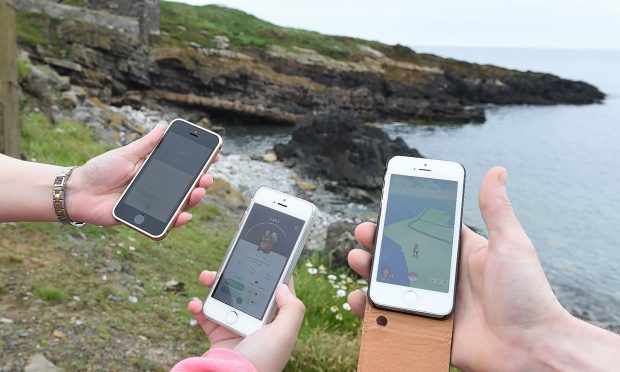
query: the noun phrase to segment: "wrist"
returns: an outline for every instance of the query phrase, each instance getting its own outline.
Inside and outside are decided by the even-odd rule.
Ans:
[[[80,200],[86,189],[84,185],[85,183],[84,171],[83,167],[77,167],[72,172],[65,187],[66,196],[65,205],[66,216],[73,222],[86,222],[82,210]]]
[[[566,316],[559,322],[548,329],[534,345],[531,350],[532,359],[535,364],[523,364],[535,370],[547,369],[558,370],[579,370],[602,371],[608,370],[617,364],[617,350],[620,350],[620,336],[579,319],[566,312]]]

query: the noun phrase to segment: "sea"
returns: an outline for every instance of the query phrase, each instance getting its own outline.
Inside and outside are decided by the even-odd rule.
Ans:
[[[458,161],[463,164],[467,172],[464,221],[475,226],[484,227],[478,206],[479,185],[486,171],[496,165],[507,167],[509,196],[518,217],[536,247],[546,273],[557,295],[567,307],[582,316],[603,322],[613,322],[617,325],[620,318],[620,50],[553,50],[531,49],[439,47],[413,47],[417,52],[434,54],[475,63],[496,65],[526,71],[548,72],[568,79],[585,81],[596,86],[607,95],[603,103],[590,105],[526,106],[487,107],[485,123],[453,126],[413,126],[395,123],[383,127],[390,135],[403,137],[410,146],[415,147],[426,157]]]
[[[560,50],[413,46],[417,53],[430,53],[481,64],[489,64],[521,70],[547,72],[569,79],[585,81],[596,86],[607,95],[603,103],[586,105],[528,106],[487,106],[485,123],[479,124],[439,125],[413,125],[402,123],[386,123],[379,125],[392,137],[401,137],[412,147],[416,148],[426,157],[461,162],[467,171],[464,211],[464,222],[486,232],[478,207],[478,192],[480,183],[486,171],[497,165],[507,168],[509,196],[518,217],[536,247],[545,271],[560,302],[574,314],[620,332],[620,51],[590,50]],[[262,126],[251,128],[245,126],[227,129],[224,151],[234,161],[236,170],[224,175],[238,185],[256,182],[248,188],[264,184],[292,190],[288,177],[277,177],[278,171],[266,169],[235,181],[243,173],[238,171],[240,162],[273,147],[273,143],[289,141],[291,128]],[[316,195],[320,207],[338,215],[356,215],[364,219],[377,213],[378,205],[363,206],[347,204],[319,188]],[[248,170],[266,166],[247,160]]]

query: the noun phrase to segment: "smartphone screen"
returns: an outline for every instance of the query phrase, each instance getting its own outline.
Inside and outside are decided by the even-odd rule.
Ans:
[[[118,216],[127,221],[154,235],[163,232],[215,149],[220,140],[214,135],[179,120],[173,122],[168,130],[120,201],[115,211]]]
[[[449,289],[455,218],[458,182],[454,181],[399,175],[391,175],[389,185],[378,269],[376,276],[378,281],[407,287],[447,293]]]
[[[267,308],[281,276],[292,253],[304,225],[304,221],[262,205],[255,203],[250,211],[226,265],[223,270],[212,297],[260,320],[264,317]]]

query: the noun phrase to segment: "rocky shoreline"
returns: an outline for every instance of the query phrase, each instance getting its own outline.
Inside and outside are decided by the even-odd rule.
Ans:
[[[344,41],[358,47],[343,60],[327,55],[301,44],[288,48],[268,44],[264,48],[234,45],[225,36],[219,35],[197,41],[189,41],[198,30],[188,30],[186,26],[176,25],[174,36],[167,31],[145,43],[140,37],[115,26],[111,14],[108,27],[86,22],[67,6],[58,8],[52,3],[43,1],[47,6],[36,6],[37,2],[24,3],[20,13],[19,43],[36,62],[46,64],[103,102],[118,105],[130,104],[137,109],[146,100],[151,99],[201,111],[221,121],[266,122],[292,124],[309,114],[337,113],[366,122],[385,122],[392,121],[454,123],[483,122],[485,104],[585,104],[599,102],[605,97],[597,88],[584,82],[566,80],[550,74],[516,71],[488,65],[478,65],[421,53],[400,45],[391,46],[354,39]]]
[[[289,143],[276,146],[276,154],[283,162],[270,163],[262,160],[263,154],[225,154],[222,163],[212,169],[216,178],[226,180],[217,183],[208,199],[233,216],[242,210],[252,190],[264,183],[273,182],[287,192],[333,204],[333,199],[358,211],[376,203],[376,196],[360,189],[377,189],[385,162],[393,154],[421,155],[400,141],[390,141],[383,131],[362,123],[391,121],[459,123],[484,121],[484,104],[583,104],[600,102],[605,96],[590,84],[562,79],[553,75],[509,70],[491,66],[483,66],[417,53],[406,47],[396,46],[381,50],[361,45],[362,56],[360,60],[341,61],[302,47],[291,50],[270,46],[264,50],[246,48],[233,50],[225,42],[215,47],[180,41],[173,46],[160,44],[144,45],[138,38],[62,15],[54,17],[39,13],[21,12],[21,18],[42,22],[41,30],[48,43],[37,43],[21,38],[20,45],[38,65],[33,68],[32,77],[19,82],[29,101],[56,122],[66,117],[92,127],[101,141],[115,146],[131,142],[159,122],[167,122],[178,114],[192,113],[194,122],[207,115],[217,123],[242,122],[249,126],[257,123],[300,124]],[[323,211],[309,245],[311,249],[337,248],[328,253],[335,264],[343,265],[347,250],[356,244],[349,232],[359,220],[337,211]],[[616,332],[620,329],[620,319],[599,316],[593,305],[582,305],[572,289],[566,289],[566,294],[561,295],[571,312]],[[355,213],[365,219],[373,213]],[[162,112],[161,105],[171,105]]]

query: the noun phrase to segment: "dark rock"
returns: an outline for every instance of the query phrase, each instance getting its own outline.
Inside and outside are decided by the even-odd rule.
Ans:
[[[329,256],[331,266],[342,267],[348,267],[348,263],[347,258],[350,251],[355,248],[363,248],[360,243],[357,242],[354,235],[355,228],[357,224],[355,223],[343,221],[339,221],[332,224],[328,227],[326,240],[325,243],[325,251]]]
[[[277,144],[274,149],[280,159],[295,159],[301,171],[312,177],[323,177],[337,182],[341,185],[367,189],[378,189],[382,184],[382,179],[388,159],[396,155],[413,156],[418,157],[422,156],[417,150],[409,148],[401,138],[391,140],[387,134],[378,128],[363,125],[359,120],[339,112],[331,115],[310,116],[300,122],[297,129],[293,132],[291,141],[287,144]]]
[[[183,282],[179,282],[173,279],[165,283],[165,290],[171,292],[180,293],[185,291],[185,283]]]
[[[376,203],[377,199],[368,192],[364,190],[357,188],[348,188],[345,192],[346,198],[351,201],[357,203],[365,204]]]

